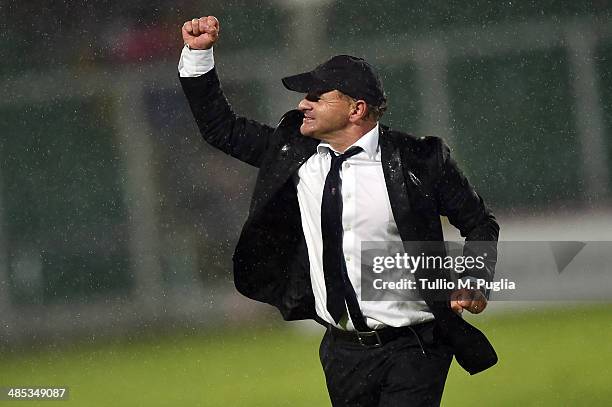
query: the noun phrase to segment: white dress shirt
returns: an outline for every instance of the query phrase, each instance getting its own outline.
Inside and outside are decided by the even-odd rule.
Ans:
[[[375,329],[387,326],[398,326],[411,325],[434,319],[425,302],[416,297],[416,301],[361,301],[361,243],[374,241],[387,242],[390,247],[401,247],[401,239],[391,208],[383,172],[379,143],[379,124],[352,145],[363,148],[361,152],[347,159],[340,168],[342,202],[343,248],[348,275],[359,300],[359,305],[369,327]],[[322,195],[326,177],[331,165],[331,145],[322,141],[317,148],[317,153],[310,157],[300,168],[295,178],[303,228],[308,249],[311,281],[314,294],[317,314],[326,321],[336,326],[326,307],[326,292],[322,260],[323,248],[321,233],[321,211]],[[350,321],[344,328],[351,330],[355,329]]]
[[[351,157],[343,163],[341,169],[343,210],[342,221],[344,231],[343,246],[348,275],[359,300],[359,304],[368,326],[374,330],[388,325],[396,327],[415,324],[435,319],[424,302],[416,297],[416,301],[361,301],[361,242],[370,241],[380,241],[401,245],[401,239],[392,213],[382,168],[380,148],[378,143],[379,135],[378,124],[352,145],[361,147],[363,151]],[[331,158],[329,144],[322,142],[317,146],[317,152],[301,166],[294,178],[296,184],[302,224],[305,236],[309,257],[311,282],[315,300],[316,312],[322,319],[339,328],[351,330],[355,329],[350,319],[344,326],[336,324],[326,308],[326,293],[322,259],[321,208],[323,188],[327,174],[330,168]],[[213,50],[194,50],[184,47],[179,64],[179,76],[188,77],[199,76],[211,70],[214,66]]]

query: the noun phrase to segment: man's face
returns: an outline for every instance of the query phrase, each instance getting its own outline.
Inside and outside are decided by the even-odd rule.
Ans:
[[[350,99],[337,90],[333,90],[325,93],[309,93],[302,99],[298,105],[298,109],[305,115],[300,129],[301,135],[312,137],[321,140],[328,140],[340,135],[349,123],[349,117],[352,106]]]

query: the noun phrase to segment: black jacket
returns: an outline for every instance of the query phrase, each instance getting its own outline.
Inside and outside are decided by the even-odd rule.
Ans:
[[[301,135],[299,129],[303,116],[297,109],[287,112],[275,128],[238,116],[233,112],[222,91],[215,69],[206,74],[193,78],[179,78],[202,136],[211,145],[240,160],[259,168],[249,213],[234,254],[234,278],[237,289],[247,297],[270,304],[278,308],[286,320],[315,319],[314,299],[310,279],[308,258],[295,185],[293,177],[298,169],[315,151],[319,141]],[[437,137],[418,138],[381,126],[379,141],[384,175],[393,215],[403,241],[443,241],[440,215],[446,216],[468,241],[491,241],[491,250],[495,249],[499,228],[494,217],[460,171],[450,156],[450,149]],[[483,270],[476,276],[477,269],[470,271],[476,277],[491,280],[493,269]]]

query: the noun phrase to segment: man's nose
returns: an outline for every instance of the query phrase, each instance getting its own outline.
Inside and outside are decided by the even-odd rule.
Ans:
[[[306,111],[312,109],[311,102],[304,98],[299,102],[298,106],[298,110],[303,111],[301,112]]]

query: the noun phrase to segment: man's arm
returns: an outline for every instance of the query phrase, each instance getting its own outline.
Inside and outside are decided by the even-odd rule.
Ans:
[[[487,208],[482,199],[475,191],[450,155],[450,148],[442,142],[440,160],[440,176],[437,183],[437,198],[441,214],[447,216],[451,224],[458,228],[462,236],[465,237],[464,256],[483,256],[486,260],[484,269],[472,268],[463,275],[467,278],[477,278],[492,282],[497,256],[497,243],[499,232],[499,226],[491,211]],[[470,313],[480,313],[487,307],[487,297],[479,290],[460,289],[451,294],[451,308],[457,312],[467,309]]]
[[[209,16],[185,22],[182,27],[182,34],[186,47],[183,51],[179,65],[180,82],[200,131],[204,139],[213,146],[238,159],[254,166],[259,167],[269,144],[274,128],[236,115],[224,95],[214,65],[214,59],[212,55],[212,48],[219,38],[219,22],[215,17]]]

